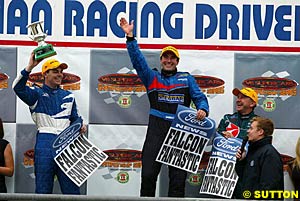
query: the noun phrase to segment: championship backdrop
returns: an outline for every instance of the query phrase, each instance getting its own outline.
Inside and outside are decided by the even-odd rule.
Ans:
[[[141,152],[147,127],[149,107],[146,91],[137,76],[125,48],[125,36],[118,24],[121,17],[126,17],[129,21],[134,20],[136,37],[149,65],[153,68],[160,70],[159,53],[165,45],[172,45],[178,48],[181,58],[177,70],[192,73],[203,92],[207,95],[210,107],[209,117],[218,124],[223,115],[235,112],[235,98],[232,94],[232,88],[253,87],[259,94],[259,104],[254,111],[259,115],[271,118],[276,126],[273,143],[281,154],[285,163],[295,157],[295,145],[300,133],[299,114],[300,50],[300,3],[295,0],[282,3],[272,0],[261,1],[255,0],[250,3],[235,0],[213,1],[180,0],[175,2],[135,0],[129,1],[106,0],[100,1],[49,0],[37,1],[32,0],[28,1],[0,0],[0,116],[4,121],[5,139],[9,140],[14,150],[15,166],[15,175],[11,178],[7,178],[8,191],[19,193],[34,193],[33,151],[36,129],[27,106],[16,97],[12,89],[12,81],[28,63],[30,53],[39,45],[29,38],[30,34],[26,26],[36,21],[42,21],[43,31],[49,35],[44,40],[53,46],[57,54],[55,58],[69,65],[62,87],[72,91],[75,95],[77,104],[84,121],[88,126],[88,138],[110,157],[87,181],[81,188],[82,194],[97,195],[139,196],[141,169]],[[211,149],[209,141],[197,173],[188,173],[186,193],[188,197],[202,197],[199,192]],[[164,167],[157,186],[157,196],[165,196],[167,192],[167,169]],[[41,64],[33,70],[28,84],[41,84]],[[293,189],[287,171],[285,170],[285,189]],[[61,193],[57,183],[53,192]]]

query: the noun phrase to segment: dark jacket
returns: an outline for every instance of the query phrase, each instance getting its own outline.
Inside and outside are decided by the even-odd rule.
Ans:
[[[252,112],[246,115],[241,115],[240,113],[236,112],[232,114],[226,114],[221,120],[218,126],[217,131],[218,133],[222,134],[223,131],[227,131],[232,133],[234,136],[243,139],[246,135],[247,137],[247,130],[249,129],[251,122],[250,122],[253,117],[257,116],[254,112],[253,110]]]
[[[261,196],[261,190],[284,190],[283,164],[281,156],[275,148],[271,144],[272,140],[272,136],[267,136],[262,139],[255,142],[249,142],[249,149],[245,159],[236,163],[242,164],[244,165],[243,172],[239,177],[241,177],[241,191],[236,194],[238,198],[243,198],[243,192],[247,190],[251,192],[251,199],[263,199]],[[269,197],[265,199],[277,199],[276,195],[272,197],[271,193],[267,194]],[[255,193],[256,190],[260,191],[259,194]]]

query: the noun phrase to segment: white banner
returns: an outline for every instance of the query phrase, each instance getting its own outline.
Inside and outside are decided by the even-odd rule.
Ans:
[[[212,150],[208,165],[206,169],[205,176],[204,176],[200,190],[200,193],[202,193],[219,196],[227,198],[231,198],[233,194],[236,184],[237,184],[238,176],[235,170],[236,159],[235,155],[238,149],[242,145],[242,140],[238,138],[229,138],[227,139],[220,134],[216,133],[216,137],[214,138]]]
[[[185,170],[189,172],[196,173],[199,167],[202,156],[205,148],[208,142],[214,131],[215,127],[214,121],[208,118],[201,120],[196,120],[196,111],[192,109],[179,105],[177,110],[175,119],[174,119],[162,146],[157,156],[156,161],[179,168]]]
[[[84,183],[101,165],[108,157],[105,153],[98,148],[92,143],[84,136],[80,135],[73,141],[54,158],[56,163],[75,184],[80,187]]]

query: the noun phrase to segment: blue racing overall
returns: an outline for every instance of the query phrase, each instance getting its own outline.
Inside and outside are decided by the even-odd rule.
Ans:
[[[78,118],[81,118],[78,113],[74,96],[71,92],[61,89],[62,88],[53,89],[44,84],[42,87],[35,86],[31,87],[27,86],[26,83],[29,77],[30,72],[28,72],[24,69],[18,77],[14,81],[13,88],[18,97],[29,106],[32,118],[36,125],[38,131],[36,137],[36,142],[34,152],[34,165],[36,185],[35,192],[41,194],[52,194],[54,178],[56,174],[63,194],[80,194],[80,190],[78,186],[73,183],[62,171],[55,162],[52,153],[52,143],[56,136]]]

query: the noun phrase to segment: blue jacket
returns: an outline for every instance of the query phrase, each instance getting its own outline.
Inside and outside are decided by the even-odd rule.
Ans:
[[[75,100],[74,94],[61,88],[53,89],[44,84],[41,88],[37,86],[30,87],[26,85],[30,72],[28,72],[24,69],[18,77],[14,80],[13,87],[14,91],[21,100],[28,105],[31,113],[32,118],[36,125],[40,133],[47,133],[58,134],[67,127],[78,118],[81,118],[78,113]]]
[[[198,111],[200,109],[205,110],[208,116],[209,110],[208,102],[206,96],[202,93],[193,76],[186,72],[178,72],[171,76],[166,76],[157,71],[150,68],[147,63],[144,57],[139,48],[136,40],[131,41],[127,41],[127,47],[130,58],[134,68],[136,69],[137,73],[145,86],[146,87],[150,103],[150,114],[159,117],[172,120],[177,109],[178,104],[183,105],[189,107],[192,100],[193,101]]]

